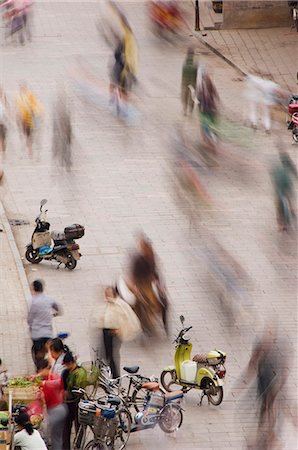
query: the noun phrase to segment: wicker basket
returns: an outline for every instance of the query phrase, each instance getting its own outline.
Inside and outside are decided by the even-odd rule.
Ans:
[[[12,399],[13,403],[16,401],[22,401],[29,402],[35,400],[37,396],[39,388],[38,386],[35,386],[31,385],[33,386],[23,387],[11,386],[5,387],[3,388],[4,394],[8,397],[9,393],[13,394],[12,395]]]
[[[78,418],[79,424],[92,426],[94,423],[96,412],[96,406],[94,402],[90,401],[83,400],[79,402],[78,413]]]

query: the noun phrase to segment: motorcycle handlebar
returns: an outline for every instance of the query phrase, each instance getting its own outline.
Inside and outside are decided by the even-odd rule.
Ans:
[[[174,341],[173,343],[177,343],[179,340],[183,335],[184,334],[188,331],[194,327],[190,326],[186,328],[184,328],[182,329],[177,337]]]

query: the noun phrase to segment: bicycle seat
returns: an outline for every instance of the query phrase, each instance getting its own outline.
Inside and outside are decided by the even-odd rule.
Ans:
[[[142,388],[153,391],[154,390],[158,390],[159,388],[160,387],[158,382],[146,382],[142,384]]]
[[[108,397],[108,401],[111,405],[118,406],[120,405],[121,401],[119,398],[120,397],[109,395]]]
[[[133,366],[129,367],[125,366],[127,367],[123,367],[123,370],[127,372],[127,373],[134,374],[138,372],[139,368],[139,366]]]

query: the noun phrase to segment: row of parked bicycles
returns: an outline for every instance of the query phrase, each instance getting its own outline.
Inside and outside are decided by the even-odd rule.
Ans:
[[[183,391],[166,392],[159,384],[155,377],[145,377],[138,373],[140,367],[136,366],[122,368],[127,373],[116,379],[111,379],[110,369],[103,361],[98,360],[87,368],[96,379],[91,391],[80,388],[72,392],[80,397],[78,408],[79,429],[76,434],[73,446],[75,450],[120,450],[125,447],[131,433],[159,426],[164,433],[173,433],[181,426],[183,419],[182,405]]]

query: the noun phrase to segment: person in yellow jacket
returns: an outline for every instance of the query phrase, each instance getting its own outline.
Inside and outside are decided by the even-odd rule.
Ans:
[[[36,119],[41,116],[43,111],[41,105],[37,99],[24,83],[20,87],[20,92],[17,98],[17,108],[18,114],[17,118],[26,141],[26,148],[31,156],[32,151],[33,137],[33,132],[36,125]]]

